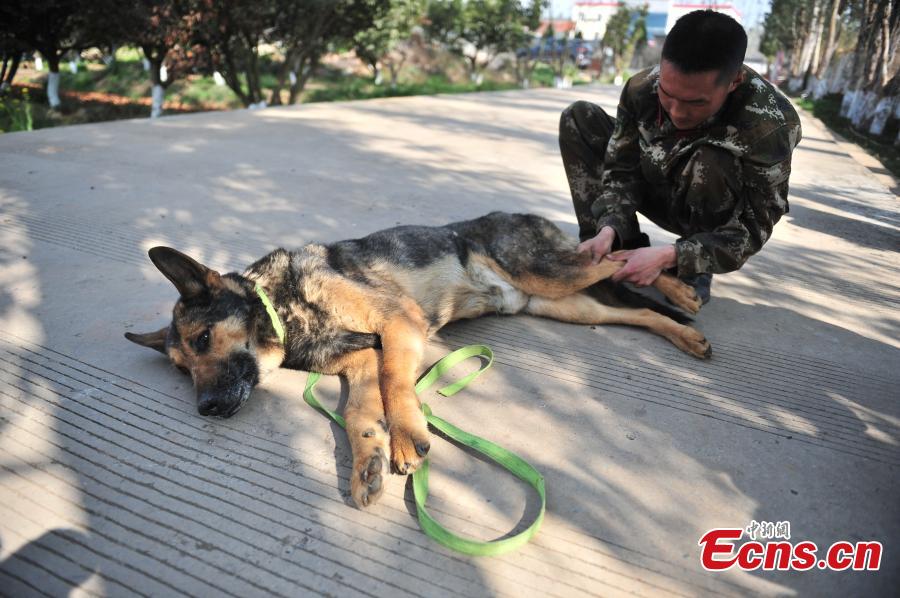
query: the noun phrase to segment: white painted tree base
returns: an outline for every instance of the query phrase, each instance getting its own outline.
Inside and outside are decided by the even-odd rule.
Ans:
[[[160,85],[154,85],[152,88],[151,98],[152,96],[151,113],[151,118],[157,118],[162,115],[165,92],[164,88]]]
[[[48,101],[51,108],[56,109],[60,107],[61,103],[59,93],[60,74],[57,72],[50,72],[48,78],[47,89]]]

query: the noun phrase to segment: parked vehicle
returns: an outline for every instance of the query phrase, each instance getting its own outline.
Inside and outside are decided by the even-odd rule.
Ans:
[[[580,39],[569,40],[545,38],[529,48],[520,48],[516,53],[518,57],[529,56],[533,59],[542,58],[549,60],[557,59],[564,55],[582,70],[589,67],[594,50],[594,44]]]

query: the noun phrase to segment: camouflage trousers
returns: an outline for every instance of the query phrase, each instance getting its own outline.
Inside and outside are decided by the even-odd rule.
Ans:
[[[595,218],[591,210],[593,203],[600,195],[602,188],[601,181],[606,147],[615,127],[615,119],[607,114],[601,107],[587,102],[579,101],[566,108],[561,115],[559,129],[559,145],[563,163],[570,188],[574,209],[579,227],[579,239],[584,241],[593,237],[597,234]]]
[[[695,188],[701,184],[715,196],[726,197],[725,188],[735,189],[736,182],[730,174],[734,169],[731,155],[719,150],[699,149],[686,159],[693,167],[677,169],[688,174],[675,181],[658,181],[656,186],[643,181],[638,189],[636,210],[663,229],[685,238],[693,234],[710,231],[723,223],[722,214],[727,212],[728,206],[700,205],[684,197],[679,197],[678,190]],[[603,163],[608,142],[617,122],[598,105],[579,100],[564,110],[560,118],[559,140],[560,151],[570,188],[574,209],[578,222],[580,240],[585,240],[597,235],[597,219],[591,208],[602,192]],[[628,249],[649,246],[649,239],[646,234],[639,232],[636,214],[627,227],[638,233],[630,238],[617,239],[614,249]],[[702,182],[691,180],[692,174],[705,171],[706,177]],[[690,212],[691,218],[682,217]]]

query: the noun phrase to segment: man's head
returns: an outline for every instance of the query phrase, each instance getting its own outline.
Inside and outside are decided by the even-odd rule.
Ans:
[[[721,109],[728,96],[742,81],[741,68],[747,47],[747,36],[740,24],[726,15],[709,10],[690,12],[677,21],[667,36],[663,46],[659,85],[659,101],[677,129],[693,129]]]

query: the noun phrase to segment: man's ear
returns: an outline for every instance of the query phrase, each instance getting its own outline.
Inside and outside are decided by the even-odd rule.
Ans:
[[[143,334],[136,334],[129,332],[125,332],[125,338],[139,345],[153,349],[161,353],[166,354],[166,349],[165,345],[169,327],[167,326],[157,331]]]
[[[744,72],[743,68],[740,68],[735,76],[729,85],[728,93],[731,93],[733,91],[744,82]]]
[[[210,269],[177,250],[167,247],[158,246],[149,250],[149,257],[154,264],[175,286],[183,299],[189,299],[208,291],[210,287],[220,283],[220,275],[215,271]]]

